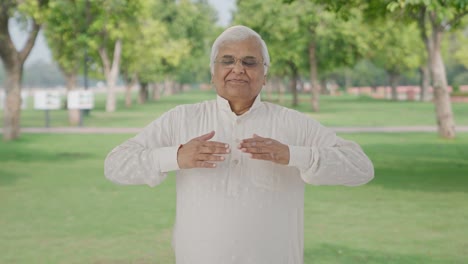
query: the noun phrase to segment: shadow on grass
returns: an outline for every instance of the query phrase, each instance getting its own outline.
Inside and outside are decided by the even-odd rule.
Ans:
[[[434,257],[429,255],[404,254],[396,254],[392,252],[370,251],[351,248],[332,244],[321,244],[317,247],[309,248],[304,249],[304,263],[317,263],[321,264],[326,263],[361,264],[368,263],[383,263],[390,264],[394,263],[417,264],[423,263],[427,264],[455,263],[453,259],[446,259],[442,260],[434,259]]]
[[[23,162],[39,162],[48,161],[52,162],[71,161],[75,161],[81,159],[86,159],[95,157],[92,153],[78,152],[72,152],[74,151],[66,152],[53,152],[41,151],[33,150],[35,151],[20,150],[16,150],[11,152],[6,152],[0,151],[0,159],[4,162],[12,161]]]
[[[59,163],[78,162],[85,159],[97,159],[98,157],[91,153],[84,152],[64,151],[56,152],[43,150],[22,148],[18,149],[17,150],[13,144],[5,144],[6,147],[0,149],[0,186],[14,184],[18,179],[27,177],[32,175],[26,171],[32,171],[28,169],[28,165],[32,164],[51,163],[49,164]]]

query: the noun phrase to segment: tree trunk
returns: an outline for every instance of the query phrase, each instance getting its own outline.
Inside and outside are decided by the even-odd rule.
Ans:
[[[290,90],[292,94],[293,98],[292,102],[292,106],[294,106],[294,107],[298,105],[298,97],[297,84],[298,74],[298,70],[294,62],[289,61],[291,62],[288,63],[291,71],[290,80]]]
[[[278,99],[280,104],[284,104],[284,97],[285,89],[286,91],[285,85],[283,81],[280,81],[279,84],[279,97]]]
[[[153,88],[152,97],[153,101],[158,101],[160,99],[161,93],[161,84],[159,83],[155,83],[153,84]]]
[[[345,71],[344,76],[345,74],[345,84],[344,82],[345,88],[344,86],[345,91],[348,91],[348,87],[349,89],[352,85],[352,81],[351,70],[348,68],[346,68]]]
[[[389,72],[389,81],[391,88],[391,99],[395,101],[399,100],[398,99],[398,93],[397,89],[399,80],[399,74],[393,72]]]
[[[106,51],[105,47],[100,47],[98,51],[102,60],[107,84],[106,112],[115,112],[116,108],[116,85],[119,71],[119,67],[122,47],[121,41],[120,39],[116,41],[114,47],[114,51],[112,63],[111,63]]]
[[[80,109],[68,109],[68,105],[67,107],[68,111],[68,121],[70,126],[78,126],[80,123]],[[65,77],[66,81],[66,86],[67,92],[69,92],[75,90],[76,88],[77,75],[74,73],[69,72],[69,73],[64,72]]]
[[[447,82],[446,77],[445,66],[442,58],[440,46],[443,32],[439,31],[437,27],[433,27],[432,40],[433,44],[433,48],[431,56],[431,69],[434,93],[434,101],[439,135],[444,138],[455,138],[455,125],[450,97],[447,87]]]
[[[312,110],[315,112],[319,112],[319,102],[320,88],[318,80],[317,60],[316,57],[316,47],[314,42],[309,43],[309,56],[310,68],[311,90],[311,102]]]
[[[138,101],[139,104],[143,104],[147,102],[149,96],[148,87],[148,83],[146,82],[140,82],[140,87]]]
[[[9,23],[10,9],[9,5],[13,3],[6,1],[0,9],[0,57],[2,60],[6,74],[5,85],[4,84],[6,98],[4,107],[3,130],[3,140],[8,141],[19,138],[20,132],[21,98],[21,81],[24,63],[34,45],[38,33],[40,29],[40,25],[34,20],[32,20],[32,28],[23,47],[20,51],[16,49],[9,33],[8,25]]]
[[[167,76],[164,82],[164,95],[169,96],[174,94],[174,82],[169,78]]]
[[[437,21],[437,14],[433,11],[430,12],[424,7],[420,9],[418,24],[423,42],[425,43],[428,56],[433,87],[433,93],[438,131],[439,135],[444,138],[455,138],[455,126],[450,98],[447,88],[447,83],[444,63],[442,58],[440,45],[443,34],[444,28],[439,25]],[[431,26],[431,31],[427,30],[426,25],[429,18]]]
[[[21,95],[21,85],[22,65],[18,64],[12,67],[6,68],[5,97],[6,95],[4,109],[3,139],[7,141],[19,138],[20,133],[20,125],[21,103],[22,100]]]
[[[125,90],[125,106],[126,108],[130,108],[132,105],[132,93],[133,87],[137,84],[138,80],[137,74],[133,74],[131,78],[128,78]]]
[[[430,85],[430,68],[428,63],[427,63],[419,68],[420,76],[420,100],[423,101],[428,101],[430,97],[429,91]]]

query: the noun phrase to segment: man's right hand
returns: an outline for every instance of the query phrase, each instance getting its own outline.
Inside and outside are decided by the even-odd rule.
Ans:
[[[177,154],[177,161],[180,169],[199,168],[214,168],[217,166],[216,162],[224,161],[224,156],[219,156],[222,154],[226,154],[230,153],[230,148],[228,144],[220,142],[213,141],[209,141],[215,134],[214,131],[195,138],[189,141],[185,144],[180,147]]]

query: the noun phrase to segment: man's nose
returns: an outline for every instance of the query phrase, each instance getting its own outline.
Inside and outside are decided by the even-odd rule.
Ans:
[[[243,64],[241,59],[237,59],[234,64],[233,71],[237,73],[243,73],[245,72],[245,68]]]

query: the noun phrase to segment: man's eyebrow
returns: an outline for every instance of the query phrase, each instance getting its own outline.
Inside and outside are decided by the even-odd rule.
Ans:
[[[234,58],[234,56],[232,55],[223,55],[222,58]]]

